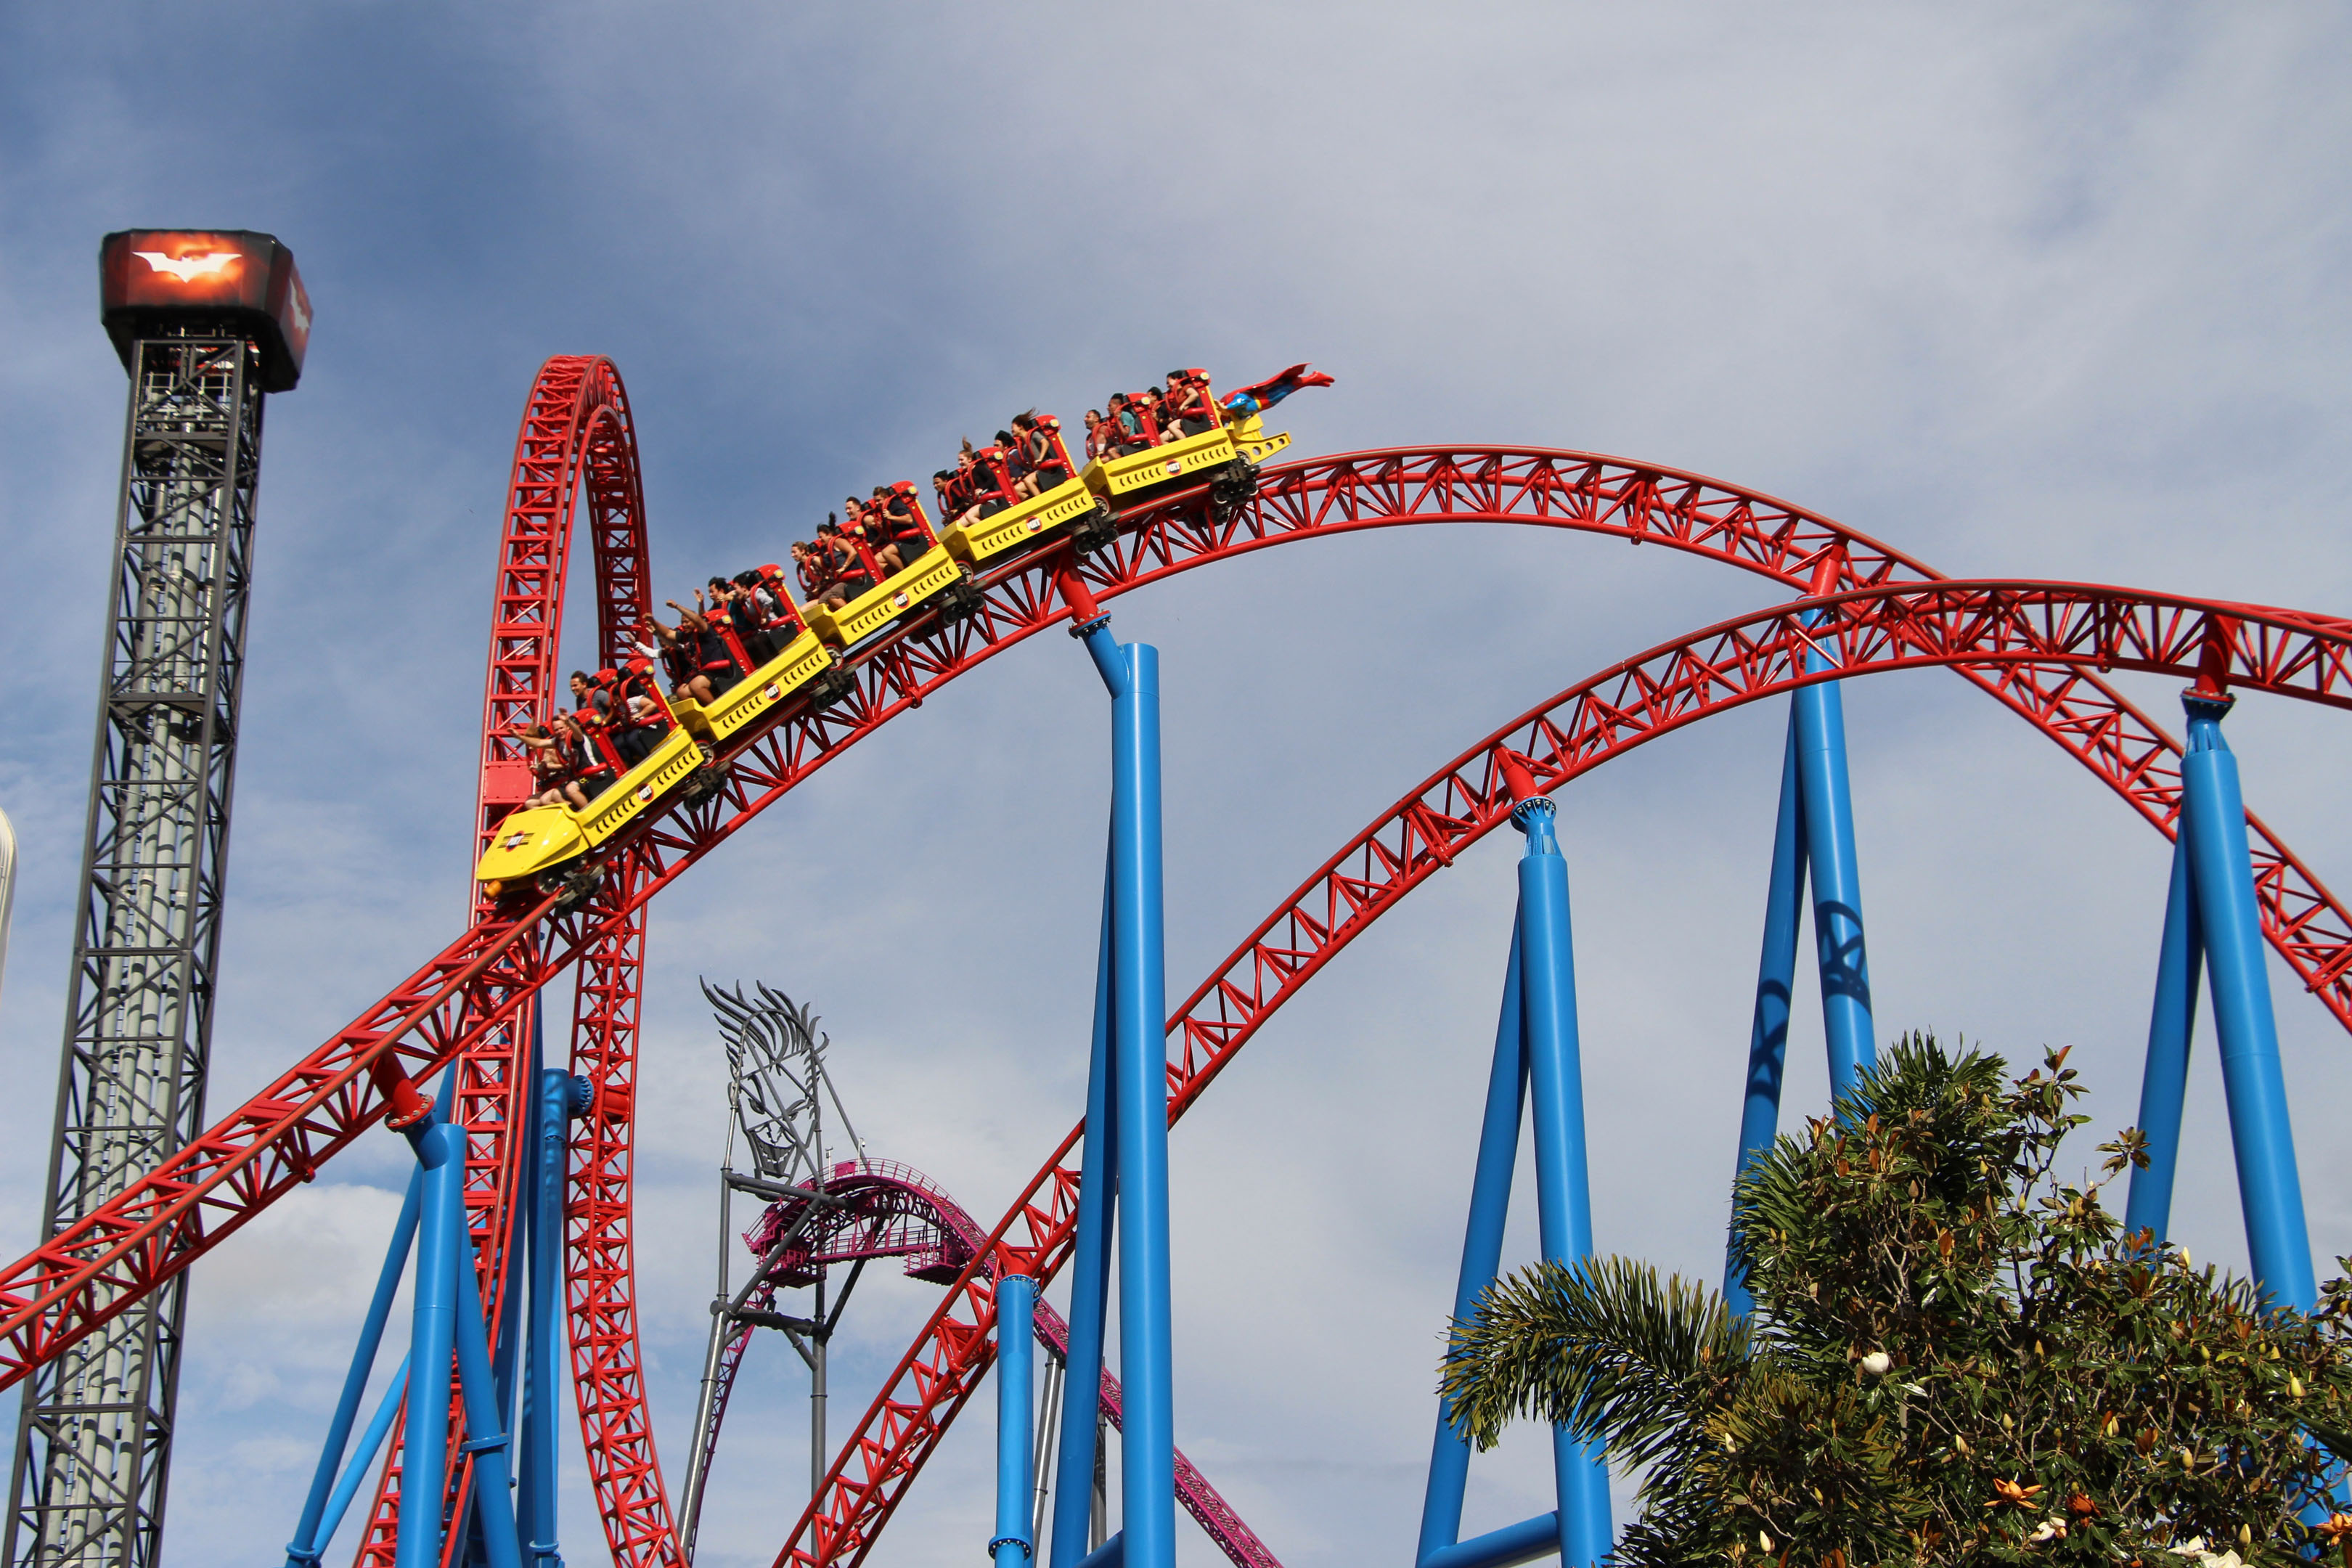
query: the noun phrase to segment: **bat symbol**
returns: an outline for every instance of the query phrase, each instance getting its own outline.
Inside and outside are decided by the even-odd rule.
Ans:
[[[198,256],[173,258],[160,252],[136,251],[133,255],[147,262],[152,272],[171,274],[184,283],[220,273],[229,265],[240,258],[237,252],[212,252]]]

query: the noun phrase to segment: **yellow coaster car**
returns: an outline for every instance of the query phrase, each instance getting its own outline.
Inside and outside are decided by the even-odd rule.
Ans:
[[[565,864],[610,838],[644,809],[701,767],[705,760],[693,734],[683,723],[673,727],[650,754],[593,799],[583,812],[565,805],[543,805],[516,810],[501,820],[489,847],[478,864],[476,878],[492,898]]]
[[[958,560],[978,567],[989,559],[1023,547],[1056,528],[1085,518],[1104,506],[1081,475],[988,518],[950,528],[941,537],[941,545]]]
[[[1094,492],[1114,505],[1161,486],[1211,481],[1211,498],[1220,520],[1245,503],[1254,492],[1256,464],[1290,445],[1288,433],[1265,434],[1259,415],[1237,417],[1228,413],[1215,429],[1119,457],[1091,462],[1079,478]]]
[[[716,746],[793,694],[832,674],[840,663],[838,655],[814,632],[803,632],[772,659],[705,707],[681,698],[671,704],[686,726],[707,744]],[[825,683],[846,689],[846,680]]]
[[[1210,431],[1124,456],[1097,459],[1088,465],[1081,477],[1089,489],[1115,504],[1122,496],[1186,478],[1203,479],[1235,459],[1237,453],[1231,431],[1222,424]]]
[[[927,600],[945,595],[951,602],[950,609],[964,610],[977,604],[977,591],[968,585],[966,568],[942,547],[935,546],[897,574],[835,608],[814,602],[803,607],[803,617],[812,633],[835,647],[846,648],[878,631]]]

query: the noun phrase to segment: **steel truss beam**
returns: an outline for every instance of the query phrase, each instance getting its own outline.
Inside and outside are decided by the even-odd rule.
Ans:
[[[635,918],[645,900],[842,750],[983,659],[1063,617],[1037,563],[1024,561],[996,574],[981,613],[946,631],[921,620],[860,654],[856,691],[833,710],[786,712],[736,748],[728,791],[698,805],[663,807],[609,858],[607,880],[586,907],[559,915],[551,900],[516,918],[483,921],[159,1173],[0,1274],[0,1382],[14,1381],[200,1255],[380,1118],[392,1090],[512,1021],[550,976]],[[1224,521],[1213,519],[1205,491],[1192,491],[1123,520],[1128,532],[1084,570],[1103,598],[1223,556],[1320,534],[1419,521],[1509,521],[1657,542],[1748,568],[1801,591],[1826,557],[1835,586],[1934,580],[1927,567],[1824,518],[1696,476],[1580,453],[1458,449],[1357,454],[1270,470],[1253,501]],[[2168,828],[2178,794],[2177,745],[2085,668],[1960,660],[1961,672],[2055,738],[2160,828]],[[2266,934],[2341,1019],[2352,1020],[2352,920],[2279,842],[2251,817]],[[888,1486],[855,1485],[863,1522],[879,1525],[867,1503],[902,1489],[908,1451],[887,1443]],[[632,1523],[623,1561],[669,1561],[675,1546]],[[582,438],[566,461],[583,471],[600,443]],[[844,1517],[839,1541],[855,1549],[872,1537]],[[1232,1035],[1225,1022],[1202,1019],[1204,1036]],[[1274,972],[1296,963],[1269,952]]]
[[[134,343],[99,720],[57,1111],[42,1223],[47,1237],[70,1231],[186,1145],[202,1127],[245,650],[251,546],[264,402],[257,349],[219,323],[192,323]],[[160,1549],[185,1305],[184,1276],[131,1300],[119,1285],[100,1288],[91,1302],[103,1326],[42,1367],[25,1391],[13,1468],[5,1552],[9,1563],[145,1565]]]

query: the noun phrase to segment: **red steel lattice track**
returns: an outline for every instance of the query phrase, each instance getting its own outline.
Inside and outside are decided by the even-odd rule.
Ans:
[[[860,653],[853,694],[827,712],[786,710],[729,748],[729,785],[702,805],[660,804],[608,853],[597,893],[579,910],[479,910],[468,931],[288,1072],[105,1208],[0,1272],[0,1386],[12,1382],[202,1255],[415,1092],[414,1080],[468,1057],[458,1104],[469,1138],[469,1204],[485,1266],[511,1232],[513,1042],[527,1038],[531,1001],[549,978],[578,962],[582,1028],[573,1063],[596,1087],[574,1159],[570,1243],[574,1364],[599,1500],[617,1562],[674,1562],[676,1550],[645,1414],[628,1237],[629,1143],[645,902],[841,751],[981,661],[1065,617],[1035,557],[992,574],[980,612],[947,629],[922,617]],[[1979,593],[1837,523],[1759,494],[1654,466],[1564,451],[1454,448],[1354,454],[1270,469],[1249,505],[1219,521],[1198,489],[1126,515],[1117,545],[1083,563],[1084,576],[1103,599],[1204,563],[1302,538],[1415,521],[1512,522],[1608,534],[1717,558],[1816,595],[1928,586]],[[646,598],[644,518],[625,395],[608,361],[551,360],[534,386],[517,454],[487,718],[544,717],[553,677],[571,511],[584,494],[596,518],[601,647],[614,658],[614,627]],[[1301,902],[1277,915],[1170,1026],[1181,1035],[1177,1114],[1265,1016],[1385,905],[1371,894],[1397,878],[1399,897],[1491,824],[1415,795],[1398,822],[1399,847],[1366,837],[1362,875],[1331,874],[1321,916]],[[2103,660],[2022,636],[1990,650],[1959,645],[1908,662],[1948,664],[2052,736],[2168,835],[2179,799],[2178,745],[2095,675]],[[936,1376],[918,1345],[840,1462],[811,1546],[785,1555],[812,1563],[860,1556],[984,1365],[985,1323],[982,1297],[958,1287],[935,1320]],[[2104,598],[2108,621],[2133,625],[2131,606],[2159,604],[2202,628],[2191,640],[2237,684],[2336,700],[2343,622],[2072,588]],[[2251,813],[2258,893],[2271,942],[2339,1021],[2352,1027],[2352,918]],[[1072,1198],[1072,1173],[1045,1175],[996,1233],[1023,1225],[1023,1251],[1048,1254]],[[499,764],[515,762],[486,742],[485,811]],[[1492,778],[1463,789],[1459,805],[1495,799]],[[2336,686],[2294,684],[2322,668]],[[2177,668],[2110,658],[2106,667]],[[919,1397],[891,1398],[910,1377]],[[1979,620],[1990,637],[2011,620]]]

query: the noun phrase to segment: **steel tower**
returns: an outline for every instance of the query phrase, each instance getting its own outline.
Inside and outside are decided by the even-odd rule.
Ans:
[[[265,393],[295,385],[307,343],[310,308],[289,252],[272,237],[243,231],[131,231],[107,236],[100,251],[104,324],[130,375],[129,407],[82,875],[43,1234],[66,1230],[181,1148],[201,1128],[227,847]],[[26,1384],[14,1462],[5,1550],[8,1563],[145,1568],[159,1553],[185,1300],[181,1275],[41,1368]]]

